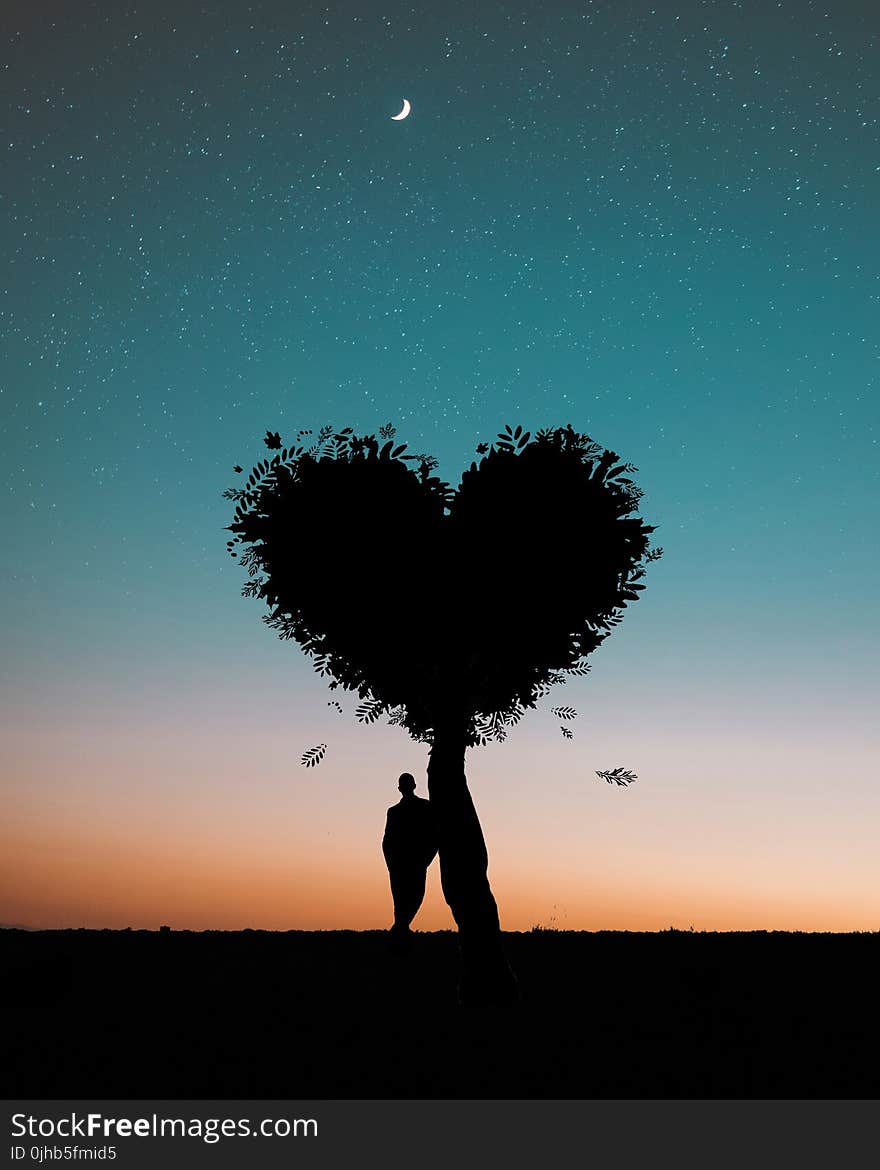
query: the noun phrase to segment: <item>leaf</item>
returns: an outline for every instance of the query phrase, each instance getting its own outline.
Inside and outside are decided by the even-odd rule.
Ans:
[[[379,700],[373,699],[367,699],[356,707],[355,715],[356,719],[360,722],[371,724],[377,721],[386,709],[386,705]]]
[[[551,709],[551,713],[557,717],[566,720],[570,720],[577,717],[577,712],[573,707],[567,706],[558,706]]]
[[[608,771],[596,771],[596,775],[610,784],[614,784],[620,786],[626,786],[637,780],[637,774],[629,770],[622,767],[617,767]]]
[[[322,743],[304,752],[300,762],[302,766],[309,767],[315,766],[323,760],[327,747],[326,743]]]
[[[560,725],[560,730],[562,734],[565,738],[570,740],[573,739],[573,732],[568,728],[563,725]]]
[[[240,474],[243,470],[242,466],[236,464],[235,466],[234,464],[233,470],[236,474]]]
[[[280,434],[277,432],[272,432],[267,430],[264,442],[269,449],[281,449],[282,445]]]
[[[579,661],[567,669],[569,673],[576,676],[583,676],[590,672],[592,665],[584,661]]]

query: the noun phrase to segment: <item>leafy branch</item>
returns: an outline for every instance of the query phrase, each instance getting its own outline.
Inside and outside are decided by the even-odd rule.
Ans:
[[[637,779],[637,774],[629,770],[622,767],[618,767],[607,771],[596,771],[596,775],[610,784],[614,784],[620,786],[627,786]]]
[[[317,766],[323,759],[325,755],[327,747],[326,743],[323,743],[307,750],[302,756],[300,762],[302,766],[309,767]]]
[[[577,712],[573,707],[567,706],[558,706],[551,709],[551,713],[558,718],[565,720],[571,720],[577,717]]]
[[[387,709],[387,705],[380,700],[373,698],[368,698],[357,706],[355,712],[355,716],[358,721],[364,723],[371,724],[375,722],[384,714]]]

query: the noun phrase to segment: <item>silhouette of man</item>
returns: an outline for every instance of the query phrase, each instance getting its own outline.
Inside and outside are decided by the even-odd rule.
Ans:
[[[403,773],[399,778],[400,801],[388,809],[382,847],[388,869],[394,906],[394,922],[391,934],[399,942],[408,942],[410,937],[410,925],[424,900],[427,869],[437,852],[437,845],[433,814],[429,801],[415,795],[416,781],[410,773]]]

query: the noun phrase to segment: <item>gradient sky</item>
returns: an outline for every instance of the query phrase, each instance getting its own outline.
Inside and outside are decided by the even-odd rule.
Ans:
[[[262,458],[262,434],[330,423],[368,432],[391,420],[411,450],[433,452],[451,482],[503,425],[574,425],[638,466],[645,515],[665,550],[641,599],[594,657],[592,675],[561,687],[502,744],[469,753],[469,776],[490,849],[491,876],[505,927],[880,929],[878,741],[878,310],[880,306],[880,12],[863,0],[550,3],[500,6],[306,3],[100,4],[4,3],[0,29],[3,130],[0,445],[2,452],[0,921],[38,926],[386,927],[391,912],[379,837],[400,770],[424,777],[425,751],[396,728],[358,726],[295,648],[261,625],[259,603],[241,598],[242,571],[225,553],[233,465]],[[451,926],[434,869],[419,927]],[[640,776],[628,790],[603,785],[594,771],[622,764]],[[563,701],[581,712],[568,743],[548,708]],[[322,740],[330,746],[318,769],[302,769],[300,753]],[[405,96],[413,113],[393,122]]]

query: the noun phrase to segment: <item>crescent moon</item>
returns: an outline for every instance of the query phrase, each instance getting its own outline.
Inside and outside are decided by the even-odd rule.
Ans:
[[[399,121],[405,119],[409,114],[411,110],[411,103],[404,97],[402,110],[397,115],[391,116],[391,120]]]

